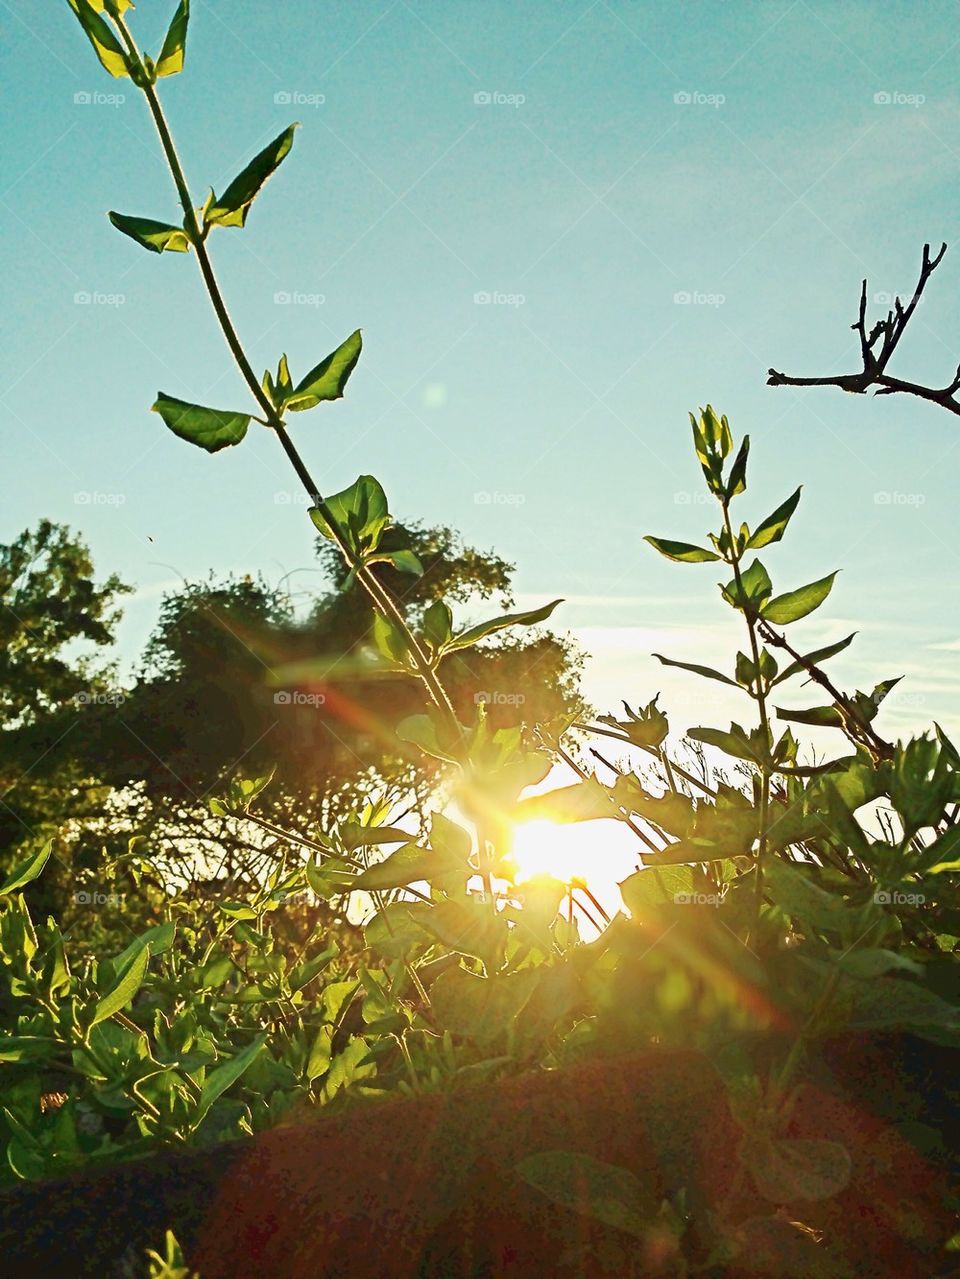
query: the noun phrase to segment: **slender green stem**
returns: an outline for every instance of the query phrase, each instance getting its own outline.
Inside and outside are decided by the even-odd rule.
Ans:
[[[721,500],[724,524],[730,548],[730,563],[733,570],[738,596],[743,605],[743,611],[748,631],[755,676],[755,696],[761,728],[765,738],[764,759],[760,767],[761,777],[759,815],[759,836],[756,860],[756,917],[758,921],[762,904],[764,867],[768,833],[767,829],[771,778],[771,755],[773,744],[760,659],[760,645],[757,632],[757,619],[747,605],[740,565],[740,558],[730,516],[728,498],[724,495]]]
[[[402,611],[373,573],[354,553],[287,433],[282,418],[257,379],[234,326],[217,280],[180,160],[155,87],[146,71],[138,48],[123,18],[113,12],[112,17],[137,73],[136,79],[147,100],[184,213],[185,225],[193,245],[207,292],[230,351],[251,393],[264,414],[267,425],[275,431],[305,490],[326,521],[341,551],[374,604],[402,633],[418,676],[453,731],[455,741],[462,746],[463,732],[448,695],[438,677],[430,659],[407,623]]]

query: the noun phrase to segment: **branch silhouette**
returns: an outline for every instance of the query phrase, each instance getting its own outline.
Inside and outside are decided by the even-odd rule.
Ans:
[[[944,242],[935,256],[931,257],[929,244],[925,244],[919,277],[913,294],[905,306],[898,295],[894,300],[894,307],[868,331],[866,318],[867,298],[867,280],[863,280],[857,321],[851,327],[859,336],[863,370],[850,374],[816,377],[797,377],[785,374],[773,368],[768,369],[767,384],[773,386],[834,386],[852,394],[864,394],[871,388],[876,388],[877,395],[910,394],[939,405],[954,414],[960,415],[960,401],[955,397],[960,389],[960,363],[949,385],[937,388],[899,378],[887,373],[887,367],[917,306],[929,279],[942,260],[948,246]]]

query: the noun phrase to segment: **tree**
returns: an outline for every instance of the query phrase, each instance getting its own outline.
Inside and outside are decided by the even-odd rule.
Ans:
[[[296,602],[285,590],[252,576],[190,583],[165,598],[157,626],[145,650],[137,681],[120,706],[89,706],[82,744],[123,810],[124,821],[112,825],[114,839],[126,831],[150,832],[177,861],[183,848],[208,850],[229,872],[243,874],[279,847],[210,814],[208,800],[222,793],[230,776],[276,774],[260,803],[270,820],[305,835],[349,813],[373,793],[421,809],[439,779],[438,763],[398,739],[393,730],[401,718],[424,710],[424,692],[416,680],[376,669],[370,641],[373,614],[365,593],[347,586],[348,572],[328,542],[318,543],[319,565],[331,588]],[[542,632],[449,657],[443,675],[464,721],[474,716],[478,688],[494,726],[578,716],[585,710],[576,688],[580,660],[568,640]],[[508,608],[513,567],[495,554],[464,546],[453,529],[415,526],[389,531],[414,549],[424,568],[421,576],[400,573],[388,564],[375,565],[378,576],[414,625],[420,625],[425,608],[439,598],[463,604],[495,597]]]
[[[114,574],[98,583],[89,549],[69,528],[44,519],[9,543],[0,545],[0,865],[9,865],[21,848],[57,834],[73,819],[86,819],[102,812],[105,794],[98,780],[95,762],[78,749],[78,730],[84,711],[117,699],[113,668],[95,655],[112,644],[120,612],[118,599],[129,590]],[[54,892],[55,875],[46,878],[44,891]]]

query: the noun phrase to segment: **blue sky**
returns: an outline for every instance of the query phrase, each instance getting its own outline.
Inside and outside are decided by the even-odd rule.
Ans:
[[[802,481],[805,494],[786,543],[764,557],[781,590],[843,567],[833,597],[804,632],[812,644],[859,628],[862,637],[835,670],[848,685],[908,674],[884,721],[891,733],[939,719],[959,731],[956,495],[960,421],[918,401],[765,387],[769,364],[796,374],[852,371],[858,358],[851,324],[863,275],[872,296],[912,291],[923,241],[952,245],[897,356],[899,373],[945,383],[960,357],[960,245],[954,245],[960,156],[959,32],[953,3],[857,3],[490,2],[194,0],[186,72],[161,87],[194,194],[222,185],[292,118],[302,122],[292,154],[255,204],[245,233],[222,231],[210,242],[224,289],[257,371],[288,351],[295,377],[360,325],[367,345],[344,402],[299,417],[292,429],[318,479],[332,492],[369,470],[383,481],[397,516],[451,524],[515,562],[522,603],[567,596],[555,617],[592,651],[586,691],[606,707],[663,692],[679,726],[738,709],[659,667],[649,651],[718,662],[736,636],[711,568],[668,565],[641,541],[647,532],[696,540],[710,525],[690,447],[687,411],[709,400],[754,441],[744,518],[760,519]],[[137,584],[121,633],[131,655],[153,625],[161,592],[182,576],[261,570],[270,578],[310,566],[311,531],[275,441],[256,425],[242,446],[210,458],[171,436],[148,409],[157,390],[227,409],[248,406],[188,256],[150,256],[109,227],[106,209],[176,221],[174,196],[144,104],[130,84],[102,73],[66,4],[0,0],[7,121],[2,198],[4,499],[0,540],[47,514],[83,532],[101,569]],[[132,19],[145,47],[158,47],[174,4],[143,0]]]

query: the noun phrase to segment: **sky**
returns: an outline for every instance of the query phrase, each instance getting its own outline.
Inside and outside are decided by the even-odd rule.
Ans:
[[[358,0],[348,3],[194,0],[185,74],[162,82],[162,95],[197,203],[294,119],[301,121],[292,153],[255,203],[245,231],[217,231],[209,245],[237,326],[258,372],[287,351],[295,378],[361,326],[366,348],[343,401],[295,418],[291,433],[328,493],[371,471],[383,482],[397,518],[447,524],[515,563],[518,604],[566,598],[553,620],[589,653],[584,690],[601,711],[661,694],[675,728],[750,714],[734,696],[661,667],[650,653],[728,666],[741,639],[712,567],[668,564],[643,542],[644,533],[700,541],[716,518],[703,499],[686,414],[709,400],[753,443],[742,517],[755,524],[802,482],[804,495],[785,542],[763,554],[778,591],[842,570],[830,600],[795,636],[810,648],[857,629],[859,640],[831,669],[848,689],[905,674],[879,722],[891,737],[938,721],[960,733],[957,488],[960,420],[919,400],[765,386],[767,367],[814,375],[858,368],[853,320],[864,275],[873,314],[913,288],[924,241],[951,245],[898,352],[895,373],[946,384],[960,358],[960,244],[955,243],[960,152],[960,31],[956,4],[864,2],[655,3],[626,0]],[[0,397],[5,481],[0,542],[47,515],[82,533],[103,576],[115,571],[136,587],[120,629],[122,654],[133,657],[152,628],[163,592],[215,569],[311,584],[312,529],[277,442],[255,423],[243,445],[211,457],[172,436],[149,408],[158,391],[228,410],[250,404],[209,311],[191,255],[149,255],[109,226],[107,209],[177,222],[175,197],[141,95],[101,70],[66,3],[0,0],[5,106]],[[142,0],[131,20],[143,47],[158,50],[174,3]]]

